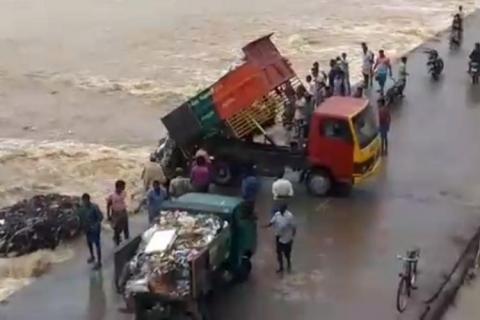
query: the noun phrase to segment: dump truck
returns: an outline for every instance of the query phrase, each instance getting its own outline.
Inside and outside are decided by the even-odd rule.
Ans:
[[[247,44],[243,49],[244,55],[243,62],[227,73],[211,86],[190,99],[163,117],[162,121],[169,135],[161,142],[156,154],[166,172],[173,172],[176,167],[189,168],[193,156],[199,148],[206,150],[211,157],[215,184],[226,185],[238,180],[243,168],[255,165],[259,174],[266,176],[278,176],[287,168],[301,173],[302,180],[311,194],[318,196],[326,195],[334,186],[345,185],[349,187],[366,179],[378,169],[381,161],[379,128],[376,113],[367,99],[348,97],[331,97],[314,107],[308,118],[308,123],[303,134],[298,134],[296,140],[286,142],[276,138],[279,129],[289,133],[288,127],[300,82],[289,61],[282,56],[271,40],[271,34]]]
[[[161,217],[158,224],[121,245],[114,253],[115,281],[118,292],[123,294],[129,307],[135,314],[137,319],[185,319],[186,314],[193,319],[206,319],[208,312],[205,302],[208,294],[230,282],[246,281],[252,268],[251,259],[256,249],[257,234],[256,219],[249,207],[241,198],[210,194],[189,193],[171,201],[165,201],[162,205]],[[162,251],[155,253],[160,247]]]

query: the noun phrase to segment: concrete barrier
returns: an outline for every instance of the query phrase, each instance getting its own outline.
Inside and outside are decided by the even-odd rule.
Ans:
[[[420,316],[419,320],[437,320],[442,318],[448,309],[454,302],[459,290],[465,282],[471,270],[477,267],[477,263],[480,237],[480,228],[478,228],[474,235],[471,238],[460,256],[451,270],[444,280],[432,296],[427,300],[423,311]]]

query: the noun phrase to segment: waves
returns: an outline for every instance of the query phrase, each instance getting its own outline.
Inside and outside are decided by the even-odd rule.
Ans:
[[[26,286],[45,273],[51,268],[52,264],[59,263],[69,260],[74,256],[73,250],[65,247],[55,249],[55,251],[45,250],[40,250],[30,254],[21,257],[4,259],[0,258],[0,302],[8,298],[11,294],[25,286]]]
[[[0,205],[5,206],[21,199],[35,194],[52,192],[77,195],[87,192],[91,194],[94,200],[103,205],[106,194],[112,191],[114,180],[121,179],[126,181],[130,194],[135,194],[140,187],[140,176],[143,164],[148,158],[150,147],[140,148],[114,148],[101,145],[81,143],[72,141],[38,141],[22,139],[0,139]]]

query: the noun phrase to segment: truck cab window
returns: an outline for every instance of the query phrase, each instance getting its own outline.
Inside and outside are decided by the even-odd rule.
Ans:
[[[352,119],[354,130],[359,142],[361,149],[367,146],[374,140],[378,133],[378,126],[376,120],[375,114],[372,107],[370,105]]]
[[[344,120],[334,119],[328,119],[324,121],[323,126],[320,131],[321,135],[325,136],[325,137],[343,140],[344,142],[351,143],[352,141],[352,137],[350,129],[348,122]]]

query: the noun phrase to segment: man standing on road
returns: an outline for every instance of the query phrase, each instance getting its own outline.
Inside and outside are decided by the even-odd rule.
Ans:
[[[364,88],[366,89],[370,87],[368,86],[372,86],[372,79],[373,69],[372,69],[374,62],[374,56],[373,52],[369,50],[367,44],[363,41],[361,45],[362,47],[363,57],[362,68],[362,72],[364,80]]]
[[[401,62],[399,68],[398,79],[399,91],[402,96],[403,96],[403,93],[406,86],[407,76],[409,75],[407,71],[407,58],[408,57],[404,56],[401,58]]]
[[[148,192],[147,196],[148,216],[148,220],[150,225],[154,223],[155,219],[160,215],[161,206],[163,201],[167,198],[167,193],[162,187],[159,181],[155,180],[153,183],[153,188]]]
[[[311,75],[307,75],[306,78],[307,90],[308,94],[313,96],[315,93],[315,89],[313,80]]]
[[[90,264],[93,263],[94,265],[93,269],[95,270],[99,269],[102,265],[101,248],[100,238],[101,230],[101,223],[103,219],[103,215],[98,206],[90,201],[90,195],[86,193],[81,196],[81,205],[78,210],[78,215],[80,219],[81,225],[85,233],[90,256],[87,262]],[[96,264],[95,261],[95,257],[93,249],[93,246],[95,246],[96,256]]]
[[[468,66],[469,66],[468,71],[470,74],[471,70],[472,63],[477,65],[477,70],[480,64],[480,44],[478,41],[475,45],[474,50],[470,53],[469,58],[470,60]]]
[[[391,64],[389,59],[385,54],[384,50],[382,49],[383,50],[379,50],[379,55],[375,63],[374,68],[375,76],[379,86],[379,91],[381,95],[383,95],[386,82],[388,76],[392,77],[392,69]]]
[[[284,174],[282,171],[277,177],[277,179],[273,182],[272,187],[273,202],[273,206],[271,214],[274,215],[275,213],[282,205],[286,203],[288,199],[294,196],[294,192],[292,184],[290,181],[284,178]]]
[[[107,197],[107,218],[111,223],[114,233],[113,239],[115,244],[119,245],[121,241],[121,234],[123,233],[125,240],[129,239],[129,225],[127,209],[126,202],[125,182],[122,180],[117,180],[115,183],[115,191]]]
[[[340,67],[343,73],[343,77],[344,83],[343,83],[345,94],[343,95],[347,96],[351,95],[351,90],[349,72],[349,64],[347,59],[347,55],[345,52],[341,54]]]
[[[462,20],[462,23],[464,18],[463,6],[460,5],[458,8],[458,10],[457,14],[459,15]]]
[[[383,98],[382,98],[378,100],[379,110],[379,121],[381,140],[381,149],[382,155],[387,155],[388,153],[388,134],[390,127],[391,118],[389,110],[387,106],[385,106],[385,102]]]
[[[247,171],[242,181],[241,187],[242,197],[247,204],[252,215],[255,209],[255,204],[257,196],[259,189],[259,182],[257,177],[255,165],[247,169]]]
[[[290,273],[292,269],[291,262],[291,255],[293,240],[296,234],[296,226],[293,214],[287,210],[287,205],[284,203],[274,215],[266,227],[273,226],[275,231],[276,255],[277,253],[278,266],[277,273],[280,273],[284,271],[284,267],[283,258],[285,257],[287,264],[287,271]]]

